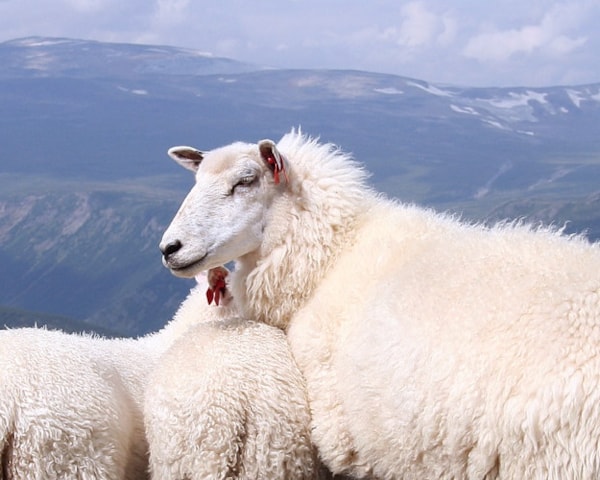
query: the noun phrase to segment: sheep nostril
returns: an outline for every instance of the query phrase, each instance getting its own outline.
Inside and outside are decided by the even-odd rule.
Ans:
[[[162,245],[160,248],[164,258],[167,259],[174,253],[181,249],[182,245],[182,243],[178,240],[172,241],[174,242],[169,243],[163,247]]]

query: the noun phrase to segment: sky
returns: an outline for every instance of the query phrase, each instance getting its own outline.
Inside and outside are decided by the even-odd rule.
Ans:
[[[104,41],[178,46],[265,66],[289,68],[353,69],[401,75],[434,83],[467,86],[541,86],[576,85],[600,82],[600,0],[367,0],[97,0],[0,0],[0,42],[28,36],[50,36]]]

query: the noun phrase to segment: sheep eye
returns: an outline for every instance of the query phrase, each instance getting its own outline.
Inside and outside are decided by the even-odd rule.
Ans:
[[[239,179],[236,184],[235,183],[232,189],[231,192],[233,195],[233,193],[237,187],[243,187],[251,185],[256,179],[256,177],[252,175],[248,176],[246,176]]]
[[[249,185],[254,182],[255,178],[254,176],[245,176],[247,177],[243,177],[239,180],[237,185]]]

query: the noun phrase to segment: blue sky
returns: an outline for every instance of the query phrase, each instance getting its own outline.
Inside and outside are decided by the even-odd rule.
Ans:
[[[418,0],[412,1],[380,0],[266,0],[251,2],[240,0],[199,1],[195,0],[0,0],[0,41],[34,35],[67,37],[106,41],[154,44],[179,46],[267,66],[291,68],[348,68],[409,76],[435,83],[475,86],[532,86],[571,85],[600,82],[600,0]]]

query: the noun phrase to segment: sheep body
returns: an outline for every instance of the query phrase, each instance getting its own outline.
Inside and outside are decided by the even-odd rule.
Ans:
[[[33,328],[0,331],[0,382],[3,399],[0,403],[0,434],[2,465],[2,478],[6,480],[99,479],[123,479],[130,480],[146,478],[147,448],[144,435],[141,404],[143,396],[143,383],[148,367],[155,361],[155,355],[131,339],[106,339]]]
[[[0,405],[0,479],[7,480],[88,480],[139,480],[148,478],[148,446],[144,432],[143,409],[144,393],[148,373],[155,368],[161,354],[194,323],[213,320],[215,308],[208,305],[202,291],[207,285],[205,279],[197,290],[196,315],[173,319],[160,331],[138,339],[107,339],[89,335],[70,334],[38,328],[9,329],[0,331],[0,383],[2,390]]]
[[[303,379],[293,359],[283,332],[264,324],[236,319],[230,319],[195,326],[164,355],[157,370],[152,374],[146,398],[146,421],[150,451],[150,464],[153,478],[160,479],[272,479],[317,479],[318,463],[310,435],[310,414]]]
[[[579,478],[596,478],[600,472],[597,440],[600,436],[600,278],[600,255],[597,248],[580,239],[568,240],[554,232],[515,227],[487,230],[459,225],[455,221],[415,209],[384,209],[373,210],[352,246],[342,253],[311,299],[292,319],[288,333],[293,352],[307,380],[314,417],[314,440],[332,470],[382,478]],[[365,283],[344,284],[344,280],[360,274]],[[376,243],[376,262],[363,253]],[[407,231],[402,233],[391,226],[406,225]]]
[[[294,355],[305,378],[313,417],[313,438],[325,463],[334,472],[374,478],[488,478],[591,479],[600,476],[600,373],[600,247],[580,237],[567,237],[554,230],[509,223],[492,227],[466,224],[446,215],[389,200],[365,187],[365,173],[344,153],[292,131],[277,144],[264,140],[257,145],[237,143],[201,155],[193,165],[186,162],[180,146],[170,154],[196,173],[196,184],[163,236],[164,263],[177,275],[188,276],[215,263],[238,260],[230,285],[242,315],[285,328]],[[272,158],[281,157],[289,184],[275,178]],[[226,188],[230,195],[217,195]]]

